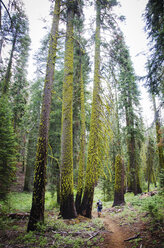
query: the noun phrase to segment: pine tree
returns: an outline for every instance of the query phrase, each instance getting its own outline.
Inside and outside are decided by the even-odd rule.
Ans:
[[[15,176],[14,171],[15,173],[16,157],[16,145],[14,132],[12,124],[12,114],[7,94],[0,97],[0,197],[1,199],[6,197],[10,189],[10,187]]]
[[[148,60],[147,67],[148,71],[147,80],[146,84],[147,84],[149,90],[152,94],[156,94],[160,95],[160,93],[163,98],[164,94],[164,81],[163,66],[164,58],[163,54],[164,34],[164,3],[163,1],[155,0],[149,0],[146,6],[145,13],[146,26],[145,29],[146,30],[148,34],[148,38],[150,39],[150,56]]]

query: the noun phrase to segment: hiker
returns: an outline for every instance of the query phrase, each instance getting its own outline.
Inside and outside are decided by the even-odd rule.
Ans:
[[[98,217],[102,216],[101,215],[102,209],[102,202],[99,200],[98,199],[97,205],[97,209]]]

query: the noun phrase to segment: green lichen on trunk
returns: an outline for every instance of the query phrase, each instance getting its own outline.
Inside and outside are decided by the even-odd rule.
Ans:
[[[80,83],[81,97],[80,95],[81,103],[81,126],[80,141],[80,145],[79,162],[78,179],[77,193],[76,198],[76,202],[75,202],[77,213],[80,213],[81,202],[83,190],[84,184],[84,175],[85,157],[85,132],[86,128],[85,123],[85,111],[84,94],[84,88],[83,75],[82,64],[81,66],[81,72]]]
[[[47,64],[45,81],[42,108],[40,121],[39,134],[38,138],[36,158],[35,167],[34,184],[32,204],[28,226],[27,230],[32,231],[36,230],[38,222],[44,222],[44,213],[45,195],[46,173],[47,156],[48,144],[49,120],[51,104],[52,87],[54,79],[54,69],[56,54],[57,43],[58,33],[59,18],[60,12],[60,0],[56,0],[54,9],[52,26],[49,44],[49,50]]]
[[[114,201],[113,206],[115,206],[120,205],[125,203],[124,198],[124,166],[123,161],[120,155],[119,154],[116,156],[115,167],[115,177],[114,194]]]
[[[65,52],[64,76],[63,89],[63,93],[62,116],[62,126],[61,149],[61,166],[60,170],[61,174],[61,184],[60,207],[60,213],[63,218],[72,218],[76,217],[76,212],[74,203],[73,190],[73,132],[72,127],[73,123],[72,119],[73,119],[72,115],[73,95],[73,26],[74,14],[73,1],[69,1],[67,4],[67,29],[66,33]]]
[[[93,201],[94,188],[96,183],[98,179],[99,172],[100,158],[100,134],[99,132],[101,127],[100,120],[100,95],[99,97],[100,89],[100,6],[97,0],[96,5],[97,10],[96,19],[96,24],[95,45],[95,51],[94,72],[94,83],[93,92],[92,109],[91,116],[90,129],[89,144],[88,151],[87,166],[86,171],[85,186],[83,199],[81,209],[81,214],[87,217],[91,218],[92,205]]]

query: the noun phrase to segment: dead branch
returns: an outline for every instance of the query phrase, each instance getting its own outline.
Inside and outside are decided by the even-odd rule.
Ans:
[[[136,235],[125,240],[123,241],[129,241],[135,239],[137,239],[140,235],[140,233]]]
[[[87,241],[91,240],[93,238],[98,235],[99,232],[96,233],[90,237]]]

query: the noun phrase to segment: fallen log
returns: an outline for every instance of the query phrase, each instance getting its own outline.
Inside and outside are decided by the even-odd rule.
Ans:
[[[9,218],[16,219],[22,219],[27,218],[31,215],[28,213],[11,213],[7,215]]]
[[[136,235],[125,240],[123,241],[128,241],[136,239],[140,236],[140,233]]]

